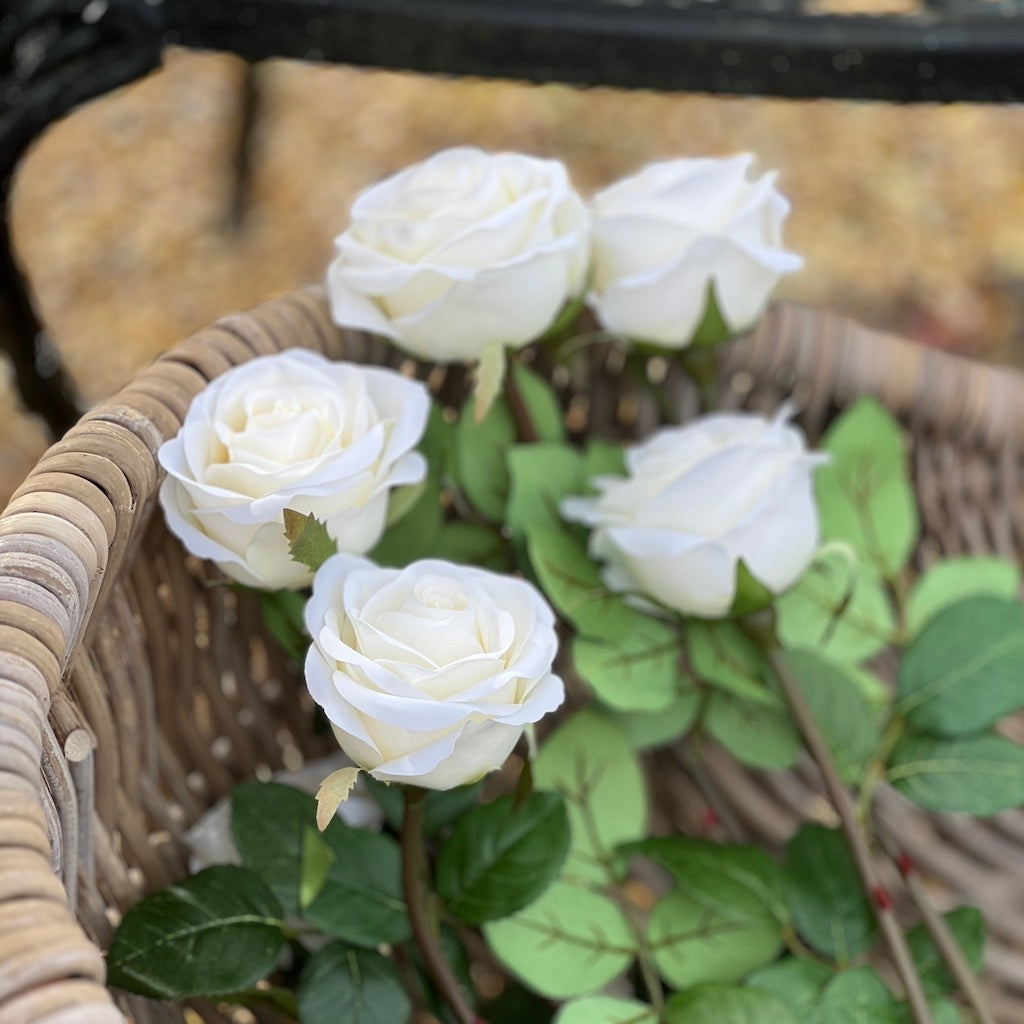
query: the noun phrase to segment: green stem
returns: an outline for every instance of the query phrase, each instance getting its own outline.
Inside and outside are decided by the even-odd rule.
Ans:
[[[470,1005],[442,953],[427,910],[425,886],[423,882],[426,871],[426,859],[423,838],[423,807],[426,791],[417,787],[405,786],[404,816],[401,837],[403,890],[414,941],[419,949],[427,971],[441,996],[451,1008],[459,1024],[483,1024]]]
[[[526,443],[536,443],[539,439],[539,434],[533,422],[516,382],[514,370],[514,362],[510,359],[506,372],[505,383],[505,395],[508,406],[516,426],[519,441]]]
[[[698,389],[701,401],[701,410],[707,412],[717,407],[718,397],[718,361],[716,349],[712,347],[692,347],[682,351],[679,356],[679,361],[682,368],[694,382]]]

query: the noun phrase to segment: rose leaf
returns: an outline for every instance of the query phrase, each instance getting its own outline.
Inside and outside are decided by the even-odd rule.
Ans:
[[[410,1008],[409,999],[392,962],[378,953],[367,950],[350,948],[339,942],[334,942],[314,954],[303,968],[298,987],[299,1020],[305,1024],[323,1021],[343,1021],[347,1024],[391,1024],[408,1019]]]
[[[719,983],[709,983],[696,986],[685,992],[676,993],[667,1001],[667,1024],[690,1024],[701,1021],[713,1021],[717,1024],[797,1024],[797,1019],[783,1001],[768,993]]]
[[[337,545],[328,532],[325,523],[319,520],[311,513],[306,515],[289,508],[285,508],[283,514],[285,536],[288,541],[292,559],[306,566],[315,572],[327,559],[337,553]]]

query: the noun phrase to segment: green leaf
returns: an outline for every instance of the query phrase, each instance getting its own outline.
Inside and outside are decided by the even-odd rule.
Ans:
[[[401,941],[409,935],[409,924],[401,891],[399,846],[391,837],[353,828],[336,819],[322,835],[334,855],[321,892],[304,910],[304,917],[312,924],[333,937],[357,946],[376,949],[380,944]]]
[[[511,373],[513,381],[540,442],[563,443],[566,437],[563,413],[558,399],[548,381],[529,369],[521,363],[515,362],[512,366]]]
[[[288,786],[277,783],[246,782],[236,786],[231,795],[231,827],[233,839],[245,866],[256,872],[270,888],[286,913],[293,914],[300,910],[300,883],[306,830],[315,824],[316,802],[310,795]]]
[[[482,785],[482,781],[442,791],[429,791],[423,803],[423,833],[428,838],[433,838],[441,831],[477,804]],[[403,786],[383,783],[366,774],[364,780],[370,794],[384,813],[388,825],[396,832],[401,832],[404,815]]]
[[[641,750],[658,748],[674,741],[689,731],[696,719],[702,703],[702,696],[695,688],[677,693],[667,708],[651,712],[618,712],[617,717],[634,747]]]
[[[596,477],[605,476],[626,476],[626,466],[623,445],[593,439],[587,445],[584,455],[584,477],[588,484]]]
[[[780,709],[756,705],[723,692],[712,692],[704,710],[702,726],[710,735],[742,762],[758,768],[771,769],[784,769],[794,764],[802,749],[800,739],[785,712]]]
[[[704,314],[696,330],[688,347],[697,348],[705,348],[715,346],[729,339],[735,332],[727,324],[721,312],[717,298],[714,278],[708,284]]]
[[[580,636],[573,640],[573,659],[576,669],[604,703],[620,711],[655,711],[667,708],[673,701],[679,688],[682,645],[678,630],[653,618],[640,621],[636,630],[612,643]]]
[[[871,909],[863,893],[854,863],[840,831],[809,823],[802,826],[787,846],[788,858],[784,873],[786,899],[798,931],[811,946],[841,963],[865,951],[871,945],[876,925]]]
[[[304,661],[310,640],[305,628],[303,614],[308,595],[300,591],[262,591],[259,596],[261,612],[264,624],[280,647],[299,665]]]
[[[516,429],[514,421],[503,398],[496,400],[482,421],[478,423],[475,417],[475,400],[471,397],[464,406],[455,429],[455,475],[460,488],[479,513],[491,521],[499,523],[503,521],[508,490],[508,475],[505,456],[507,449],[516,441]]]
[[[723,875],[708,873],[703,876],[704,885],[677,888],[658,903],[649,917],[647,936],[659,972],[674,988],[684,988],[707,981],[738,981],[752,970],[774,960],[783,947],[779,923],[759,894]]]
[[[908,734],[898,742],[889,760],[886,776],[892,785],[912,801],[925,809],[986,816],[1024,804],[1024,748],[1002,736],[986,735],[950,740]]]
[[[441,500],[440,484],[435,476],[428,476],[416,501],[399,522],[387,529],[368,557],[378,565],[390,567],[403,567],[421,558],[433,556],[435,543],[441,531],[444,515]]]
[[[644,836],[647,816],[646,789],[642,770],[628,736],[620,725],[592,710],[584,709],[561,725],[544,743],[533,766],[534,783],[537,789],[551,789],[561,792],[566,800],[572,835],[571,850],[565,875],[585,880],[608,881],[607,861],[617,844]]]
[[[932,617],[945,608],[974,596],[985,595],[1010,599],[1016,596],[1021,583],[1020,569],[1011,562],[993,557],[960,557],[939,562],[926,571],[912,590],[907,603],[907,628],[911,634],[917,634]]]
[[[826,987],[818,1004],[811,1013],[810,1020],[813,1024],[908,1024],[905,1009],[894,997],[888,988],[873,968],[865,966],[845,971],[836,976]]]
[[[454,460],[455,438],[455,425],[446,418],[444,410],[437,400],[432,400],[426,427],[418,448],[428,461],[428,475],[436,477],[440,479],[453,474],[452,464]]]
[[[559,510],[560,501],[565,497],[581,492],[583,485],[583,468],[579,453],[568,445],[559,443],[518,444],[509,449],[507,456],[510,479],[506,521],[513,537],[519,537],[539,524],[559,528],[562,522]]]
[[[832,456],[832,462],[816,470],[815,481],[823,537],[827,540],[843,540],[849,543],[884,575],[896,574],[904,566],[916,542],[918,530],[917,510],[907,464],[906,442],[901,428],[874,398],[861,398],[838,419],[825,436],[822,447]]]
[[[940,954],[927,930],[922,924],[908,932],[907,940],[912,956],[927,993],[935,995],[956,990],[957,984],[943,962]],[[985,928],[983,916],[978,908],[965,906],[951,911],[944,915],[945,920],[971,969],[976,973],[982,969],[985,937]]]
[[[486,924],[483,933],[496,956],[528,986],[543,995],[553,998],[567,998],[599,989],[624,971],[634,959],[634,943],[629,924],[617,906],[602,895],[559,882],[553,885],[535,902],[515,916]]]
[[[334,852],[323,839],[317,829],[307,826],[303,833],[302,860],[299,887],[299,903],[301,908],[307,907],[321,892],[326,881],[329,870],[335,858]]]
[[[1007,714],[1024,707],[1024,604],[996,597],[978,596],[951,606],[938,613],[911,643],[900,666],[897,693],[897,710],[916,728],[935,735],[954,736],[980,731]]]
[[[499,531],[482,524],[453,521],[444,524],[432,541],[430,556],[459,564],[476,565],[498,571],[508,571],[509,559],[504,540]]]
[[[878,573],[867,564],[852,565],[836,552],[819,558],[788,591],[779,596],[776,602],[778,635],[783,646],[791,648],[812,648],[836,660],[855,663],[879,653],[891,640],[896,628],[891,605]]]
[[[634,1000],[601,995],[581,997],[564,1004],[555,1018],[554,1024],[658,1024],[657,1014],[650,1005]]]
[[[392,962],[375,952],[350,948],[339,942],[334,942],[313,955],[303,969],[298,987],[299,1024],[322,1024],[328,1020],[348,1024],[396,1024],[409,1018],[411,1007],[408,997]]]
[[[107,953],[107,980],[110,985],[157,999],[173,999],[230,993],[247,989],[271,973],[284,942],[281,905],[257,874],[243,867],[220,865],[205,870],[142,900],[126,912]]]
[[[730,893],[737,888],[761,904],[781,925],[789,922],[789,913],[784,903],[782,870],[765,852],[756,847],[745,845],[724,845],[705,840],[686,837],[651,837],[619,848],[623,853],[644,855],[669,872],[679,887],[712,900],[717,891]]]
[[[283,513],[284,533],[288,542],[292,559],[315,571],[329,558],[338,552],[337,545],[328,532],[325,523],[318,519],[311,513],[305,515],[291,508],[284,508]]]
[[[781,999],[799,1019],[804,1019],[817,1003],[826,987],[835,975],[832,969],[820,962],[796,956],[789,956],[756,971],[745,979],[745,986],[772,993]]]
[[[848,784],[861,779],[878,743],[878,734],[871,711],[851,670],[812,651],[796,650],[785,653],[785,659],[795,676],[815,720],[823,735],[841,777]]]
[[[490,804],[475,807],[461,818],[439,854],[436,879],[437,889],[449,912],[464,921],[475,924],[511,915],[539,897],[560,872],[569,850],[571,835],[568,817],[562,797],[553,792],[533,792],[517,807],[513,795],[502,797]]]
[[[643,625],[648,617],[629,607],[619,595],[610,593],[600,579],[597,567],[589,557],[582,543],[569,530],[540,525],[531,528],[527,535],[529,558],[546,596],[561,614],[572,623],[581,634],[610,642],[626,636]]]
[[[688,656],[697,676],[706,683],[751,703],[770,708],[782,707],[777,695],[765,685],[767,663],[761,651],[734,623],[725,620],[715,621],[689,620],[686,625],[685,637]]]
[[[667,1002],[667,1024],[799,1024],[797,1019],[783,1001],[768,993],[722,984],[703,984],[684,992],[674,994]]]
[[[386,529],[390,529],[403,518],[414,506],[421,496],[426,486],[426,478],[417,483],[400,486],[392,489],[389,496],[386,523]]]

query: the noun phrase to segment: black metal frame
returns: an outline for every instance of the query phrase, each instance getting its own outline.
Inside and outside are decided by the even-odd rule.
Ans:
[[[1024,101],[1024,2],[1020,0],[933,0],[922,14],[904,17],[831,16],[806,13],[799,0],[515,0],[0,0],[0,202],[6,203],[16,163],[44,128],[83,102],[158,68],[165,44],[231,51],[251,61],[280,56],[439,73],[671,90],[907,101]],[[59,368],[48,376],[39,372],[42,333],[10,250],[6,218],[0,218],[0,301],[6,310],[7,345],[26,404],[60,434],[77,416],[72,387]]]

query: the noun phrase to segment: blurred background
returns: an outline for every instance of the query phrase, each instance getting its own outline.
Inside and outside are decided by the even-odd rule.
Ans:
[[[990,361],[1024,366],[1024,110],[1017,106],[915,105],[674,95],[435,78],[274,60],[253,67],[231,56],[171,50],[160,72],[82,107],[50,129],[23,162],[16,180],[11,209],[15,246],[55,344],[88,403],[106,397],[151,358],[207,321],[321,277],[357,190],[440,148],[466,143],[560,157],[568,164],[578,188],[588,193],[658,157],[755,152],[762,168],[780,170],[779,185],[794,203],[785,242],[805,257],[805,270],[784,280],[780,295],[833,308],[870,324]],[[46,446],[42,425],[22,412],[5,367],[0,375],[0,508]]]

